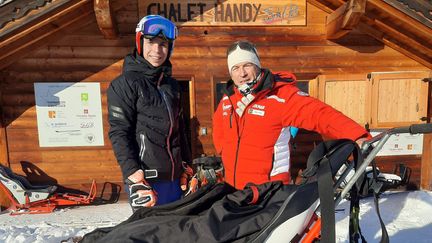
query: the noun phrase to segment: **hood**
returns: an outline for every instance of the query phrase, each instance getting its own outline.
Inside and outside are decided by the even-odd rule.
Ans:
[[[163,72],[165,77],[170,77],[172,74],[172,65],[168,59],[164,62],[161,66],[157,67],[152,66],[149,62],[142,57],[143,56],[138,55],[136,50],[131,54],[127,55],[124,59],[123,69],[123,73],[128,72],[139,72],[143,74],[153,80],[157,80],[160,76],[161,72],[162,74]]]

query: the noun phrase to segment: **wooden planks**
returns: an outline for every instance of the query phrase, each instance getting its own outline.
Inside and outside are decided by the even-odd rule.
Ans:
[[[369,120],[370,108],[370,92],[367,79],[365,75],[357,75],[352,74],[348,75],[322,75],[318,76],[319,84],[320,86],[319,99],[332,106],[363,126],[370,122]],[[340,98],[344,96],[344,100]]]
[[[117,39],[107,40],[100,34],[95,19],[86,19],[75,22],[81,26],[75,26],[71,32],[62,32],[61,38],[55,38],[26,52],[25,58],[12,60],[14,64],[0,70],[1,75],[0,86],[4,129],[0,133],[0,148],[6,151],[12,167],[22,175],[21,161],[28,161],[65,186],[86,190],[91,179],[96,179],[98,183],[111,182],[121,185],[121,175],[107,135],[109,127],[107,119],[106,98],[106,90],[110,82],[121,73],[123,65],[123,57],[134,49],[134,28],[139,19],[137,12],[137,1],[115,1],[114,4],[125,5],[114,12],[114,16],[118,25],[120,34]],[[353,79],[356,73],[365,77],[369,72],[388,71],[426,70],[424,66],[392,49],[383,45],[361,33],[354,31],[337,42],[327,40],[325,34],[326,13],[308,3],[308,25],[303,27],[266,28],[262,27],[180,27],[180,36],[176,41],[172,60],[174,77],[183,80],[191,80],[191,112],[192,136],[195,142],[194,148],[195,156],[205,153],[214,154],[211,132],[214,94],[214,79],[228,79],[228,74],[225,53],[227,46],[238,39],[248,39],[257,45],[263,66],[275,71],[292,71],[302,80],[314,79],[323,74],[329,77],[338,74]],[[33,82],[99,82],[101,86],[104,138],[105,146],[90,148],[86,147],[42,148],[38,146],[37,128],[33,86]],[[363,108],[350,109],[354,107],[361,107],[367,94],[361,82],[344,82],[343,78],[328,83],[325,92],[329,94],[326,101],[341,109],[356,120],[363,121]],[[293,172],[303,167],[309,153],[322,138],[318,135],[305,131],[296,138],[296,148],[293,154]],[[357,93],[356,98],[342,99],[340,94]],[[430,161],[426,160],[423,164],[424,169],[430,168]],[[207,128],[208,135],[200,134],[200,128]],[[420,167],[416,164],[415,175],[420,175]],[[318,94],[318,83],[314,82],[313,88]],[[394,163],[398,158],[390,158],[388,163]],[[422,183],[426,185],[431,181],[426,178]],[[420,163],[417,158],[411,163]]]

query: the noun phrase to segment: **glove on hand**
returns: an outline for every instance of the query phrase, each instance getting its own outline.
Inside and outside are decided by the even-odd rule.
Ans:
[[[126,182],[129,186],[129,201],[134,211],[135,211],[141,207],[151,207],[155,205],[157,201],[157,195],[152,189],[145,181],[144,177],[144,173],[142,170],[138,170],[126,179]]]
[[[186,196],[194,192],[198,189],[198,181],[195,175],[193,168],[188,165],[184,162],[183,161],[183,165],[184,171],[181,176],[180,179],[180,186],[182,191],[186,193],[183,194]]]
[[[129,189],[130,193],[129,200],[131,205],[134,210],[134,211],[140,208],[141,207],[152,207],[156,204],[157,200],[157,196],[156,194],[149,185],[147,185],[143,182],[139,182],[134,184],[129,185]]]

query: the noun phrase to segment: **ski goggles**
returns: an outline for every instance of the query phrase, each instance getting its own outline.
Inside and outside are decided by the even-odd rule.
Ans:
[[[241,50],[245,50],[253,53],[258,56],[258,54],[255,46],[253,43],[246,41],[237,41],[230,46],[227,51],[227,56],[229,55],[237,49],[238,46]]]
[[[178,34],[178,31],[176,26],[170,21],[164,18],[150,18],[144,22],[143,26],[138,26],[140,27],[140,31],[142,32],[144,36],[150,36],[155,37],[160,35],[161,34],[169,40],[175,40]]]

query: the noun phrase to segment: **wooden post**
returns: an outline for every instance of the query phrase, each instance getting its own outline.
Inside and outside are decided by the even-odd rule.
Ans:
[[[432,190],[432,134],[425,134],[424,136],[423,151],[421,163],[421,171],[420,184],[420,188],[426,190]],[[432,87],[431,82],[429,82],[428,95],[428,107],[427,122],[431,124],[432,108]]]
[[[430,134],[426,134],[425,136],[424,134],[423,153],[421,163],[421,173],[420,184],[420,188],[426,190],[432,190],[432,139],[432,135]]]
[[[359,22],[361,17],[364,15],[366,6],[366,0],[351,0],[341,6],[328,16],[326,26],[326,31],[327,31],[326,35],[328,39],[337,39],[342,37],[347,34],[357,26]]]
[[[118,36],[118,31],[116,23],[112,13],[113,11],[109,0],[94,0],[94,9],[97,22],[99,28],[105,39],[116,39]]]
[[[7,143],[6,128],[4,124],[3,117],[3,110],[1,109],[2,105],[2,100],[1,91],[0,94],[0,164],[9,167],[9,160]],[[4,191],[0,189],[0,211],[4,208],[6,208],[10,206],[10,202],[7,196]]]

